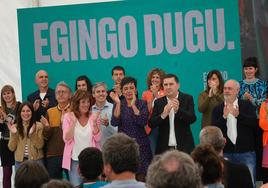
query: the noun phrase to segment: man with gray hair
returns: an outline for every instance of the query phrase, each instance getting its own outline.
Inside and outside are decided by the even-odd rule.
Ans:
[[[192,188],[201,188],[201,180],[198,168],[192,159],[189,155],[183,152],[176,150],[171,150],[166,152],[161,155],[155,157],[153,161],[150,165],[148,169],[147,178],[146,184],[147,188],[183,188],[187,187]]]
[[[111,183],[102,188],[145,188],[145,184],[141,182],[135,181],[135,174],[138,169],[140,159],[139,146],[136,141],[132,138],[122,133],[117,133],[112,136],[106,140],[102,147],[103,158],[104,164],[104,172],[107,178]]]
[[[250,171],[253,184],[255,184],[256,165],[255,140],[255,136],[254,131],[256,130],[257,122],[255,107],[248,101],[238,99],[238,95],[240,88],[240,86],[238,82],[234,80],[229,80],[225,83],[223,92],[225,101],[214,108],[212,115],[212,125],[214,125],[221,129],[223,135],[226,139],[226,144],[223,150],[224,156],[234,163],[241,163],[247,165]]]
[[[233,163],[225,159],[223,159],[224,169],[224,182],[225,187],[230,188],[253,188],[252,182],[249,170],[246,165]],[[205,126],[201,131],[199,135],[200,143],[201,144],[203,145],[208,144],[212,146],[218,154],[219,156],[223,156],[223,151],[226,141],[221,131],[218,127],[212,126]]]
[[[106,140],[108,138],[117,132],[117,127],[113,127],[111,124],[111,120],[113,107],[113,104],[109,103],[107,100],[107,85],[103,82],[97,82],[99,83],[95,83],[92,89],[92,94],[95,99],[96,102],[95,103],[92,107],[92,112],[101,114],[100,115],[101,123],[101,145],[103,145],[103,144]]]
[[[69,111],[70,106],[70,102],[72,94],[70,87],[63,81],[58,83],[56,87],[55,94],[58,105],[54,107],[48,109],[46,116],[47,117],[41,116],[40,122],[44,125],[43,134],[44,138],[46,142],[46,163],[45,165],[51,178],[56,179],[62,179],[62,162],[64,146],[65,144],[63,140],[62,124],[62,120],[65,113]]]

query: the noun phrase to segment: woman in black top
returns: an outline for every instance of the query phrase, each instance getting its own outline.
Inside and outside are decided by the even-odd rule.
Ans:
[[[8,121],[14,123],[16,114],[16,112],[21,102],[17,102],[16,99],[14,89],[13,87],[9,85],[5,85],[1,90],[1,97],[0,118],[0,130],[1,134],[0,141],[0,152],[1,164],[3,168],[3,188],[11,188],[12,165],[14,165],[14,153],[12,152],[8,149],[9,135],[9,130],[7,125]]]

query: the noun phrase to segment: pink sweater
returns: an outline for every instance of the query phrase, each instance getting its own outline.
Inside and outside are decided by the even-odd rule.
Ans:
[[[73,122],[76,118],[73,112],[69,112],[64,115],[62,129],[63,127],[63,139],[65,143],[63,156],[62,167],[63,168],[69,170],[70,170],[71,164],[71,159],[73,147],[75,143],[74,140],[74,138],[68,140],[64,139],[66,138],[66,134],[72,125]],[[94,135],[92,132],[92,138],[88,138],[91,139],[92,147],[95,147],[100,149],[100,142],[101,134],[99,130],[99,133]],[[95,114],[90,114],[89,118],[90,126],[93,126],[93,121],[95,117]],[[94,128],[90,129],[93,130],[93,129]]]

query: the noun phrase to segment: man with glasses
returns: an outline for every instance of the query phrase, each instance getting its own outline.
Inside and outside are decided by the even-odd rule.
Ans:
[[[62,160],[64,147],[62,127],[62,123],[63,115],[69,110],[70,104],[70,100],[72,95],[70,87],[64,82],[61,82],[57,85],[55,93],[58,105],[47,110],[47,114],[46,119],[43,115],[41,118],[41,121],[44,126],[43,135],[47,145],[46,158],[46,167],[50,176],[50,178],[55,179],[62,179]]]

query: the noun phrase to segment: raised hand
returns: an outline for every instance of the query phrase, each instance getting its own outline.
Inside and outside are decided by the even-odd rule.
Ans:
[[[228,105],[227,104],[224,106],[223,113],[223,118],[224,116],[225,120],[230,112],[230,109]]]
[[[136,95],[134,91],[132,94],[131,106],[134,105],[135,105],[136,100],[136,98],[137,100]]]
[[[39,100],[41,99],[36,99],[33,104],[34,111],[37,111],[39,109],[41,101]]]
[[[49,127],[49,123],[47,119],[42,115],[40,121],[44,126]]]
[[[152,93],[154,98],[157,98],[158,97],[158,93],[159,87],[157,85],[153,84],[150,86],[150,89]]]
[[[17,129],[15,125],[15,124],[8,123],[7,126],[8,124],[8,128],[10,132],[14,134],[17,133]]]
[[[237,107],[231,106],[230,111],[231,114],[236,117],[239,115],[239,108]]]
[[[121,89],[121,85],[120,84],[116,84],[113,86],[113,90],[114,90],[116,94],[120,96],[122,94]]]
[[[120,103],[120,100],[118,94],[114,92],[110,92],[110,95],[109,95],[116,104]]]
[[[49,104],[49,99],[47,98],[44,100],[42,100],[42,104],[41,105],[45,108],[47,108]]]
[[[109,124],[109,120],[106,112],[105,114],[102,118],[101,116],[101,124],[107,127]]]
[[[175,113],[177,112],[179,108],[179,104],[180,104],[178,99],[176,98],[175,98],[171,100],[172,108],[173,108]]]
[[[244,94],[244,98],[250,101],[254,100],[253,99],[253,98],[250,93],[246,92]]]
[[[6,114],[2,109],[0,106],[0,123],[4,123],[7,115]]]
[[[93,117],[93,134],[97,134],[99,132],[100,128],[99,128],[101,123],[100,112],[101,111],[99,111],[95,113]]]

